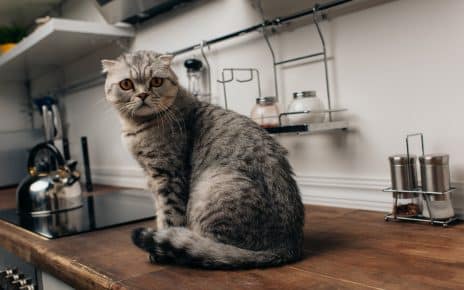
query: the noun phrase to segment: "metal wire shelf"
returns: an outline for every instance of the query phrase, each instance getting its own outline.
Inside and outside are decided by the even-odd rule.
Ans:
[[[296,133],[300,135],[318,132],[336,130],[348,130],[348,121],[333,121],[333,113],[345,111],[348,109],[336,109],[332,108],[332,104],[329,80],[328,71],[328,60],[325,40],[319,23],[322,17],[319,17],[320,10],[316,4],[313,9],[313,19],[321,45],[322,51],[277,61],[276,56],[267,31],[264,26],[262,33],[272,57],[275,91],[276,96],[278,95],[277,72],[277,67],[281,65],[315,57],[322,56],[322,60],[324,65],[324,73],[328,110],[319,110],[292,112],[283,113],[279,115],[279,127],[271,128],[265,128],[269,133],[273,134],[292,133]],[[323,113],[328,115],[328,122],[313,123],[293,125],[282,125],[282,117],[292,115],[310,114],[311,113]],[[264,24],[265,23],[264,14],[261,7],[260,8]]]
[[[287,112],[283,113],[278,116],[279,122],[279,127],[269,127],[265,128],[269,133],[274,134],[290,133],[305,134],[327,131],[338,130],[348,130],[348,121],[334,121],[332,114],[345,111],[348,109],[338,109],[332,108],[332,103],[330,91],[330,87],[328,73],[327,54],[325,40],[319,24],[321,18],[319,14],[321,10],[317,4],[312,10],[313,19],[321,44],[322,48],[321,52],[314,53],[278,61],[266,30],[267,25],[263,25],[269,22],[265,19],[261,8],[260,8],[263,20],[262,34],[265,40],[272,57],[272,62],[274,75],[275,97],[278,101],[278,86],[276,68],[280,65],[319,56],[323,56],[324,71],[328,110],[311,110],[295,112]],[[224,104],[226,109],[228,109],[228,98],[226,84],[235,81],[241,83],[254,81],[256,74],[258,93],[260,99],[262,94],[259,71],[255,68],[223,68],[221,76],[223,78],[216,80],[223,85]],[[328,122],[308,123],[292,125],[284,125],[282,121],[283,117],[291,115],[306,114],[321,113],[327,114]],[[238,78],[236,75],[237,72],[248,72],[250,77],[244,78]],[[281,23],[277,22],[273,26],[277,26]],[[229,77],[226,77],[226,73],[229,73]]]
[[[272,59],[274,79],[275,92],[276,98],[279,94],[277,78],[277,67],[284,64],[296,62],[303,60],[317,57],[322,56],[322,59],[324,67],[324,75],[327,99],[327,104],[328,108],[327,112],[329,121],[331,122],[333,121],[332,116],[333,109],[332,108],[332,101],[330,87],[330,83],[328,69],[328,60],[326,44],[324,36],[320,27],[320,22],[323,18],[321,11],[317,3],[313,8],[312,18],[318,35],[321,46],[322,51],[318,52],[295,57],[282,60],[277,60],[275,52],[270,40],[267,32],[264,26],[262,32],[263,37],[270,52]],[[261,15],[263,19],[263,23],[266,23],[266,21],[261,5],[260,8]]]

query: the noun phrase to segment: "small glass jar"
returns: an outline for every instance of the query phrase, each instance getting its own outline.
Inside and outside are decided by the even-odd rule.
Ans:
[[[325,109],[323,104],[319,97],[318,98],[315,91],[304,91],[293,93],[293,100],[290,104],[288,108],[288,112],[291,113],[305,112],[307,113],[295,114],[290,114],[286,117],[290,125],[298,125],[311,123],[322,122],[325,120],[326,114],[323,112]]]
[[[198,99],[200,99],[201,93],[201,72],[203,65],[201,61],[197,59],[188,59],[184,62],[184,66],[187,68],[188,86],[188,90],[192,95]]]
[[[251,118],[263,128],[279,127],[279,109],[276,102],[276,98],[272,96],[265,96],[267,97],[256,98],[256,104],[253,108],[251,112]]]

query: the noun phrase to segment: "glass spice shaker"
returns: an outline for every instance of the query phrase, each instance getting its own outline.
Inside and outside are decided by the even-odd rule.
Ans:
[[[265,96],[267,97],[256,98],[256,104],[253,108],[251,112],[251,118],[263,128],[279,127],[279,109],[274,96]]]
[[[443,194],[429,195],[429,205],[434,219],[447,219],[454,216],[454,210],[451,199],[450,194],[445,192],[449,191],[451,186],[450,181],[449,156],[448,154],[428,154],[419,158],[422,186],[422,190],[430,192],[443,192]],[[423,212],[423,216],[430,218],[430,214],[425,200],[424,199]]]
[[[201,89],[201,70],[203,66],[202,62],[200,60],[192,58],[193,59],[188,59],[184,62],[184,66],[187,68],[188,86],[188,90],[192,95],[198,99],[200,99]]]
[[[418,183],[417,180],[417,157],[414,155],[410,155],[408,160],[408,155],[404,154],[389,156],[390,169],[392,185],[392,189],[401,191],[402,190],[417,190]],[[416,216],[421,213],[421,199],[418,193],[398,192],[394,192],[393,195],[396,203],[394,204],[393,211],[394,216],[398,216],[409,217]]]

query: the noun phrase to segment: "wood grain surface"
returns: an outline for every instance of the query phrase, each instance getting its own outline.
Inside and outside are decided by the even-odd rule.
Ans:
[[[0,220],[0,246],[78,289],[233,289],[454,289],[464,289],[464,227],[461,223],[446,229],[438,226],[408,223],[383,222],[383,213],[358,210],[313,206],[307,206],[305,232],[305,257],[302,261],[282,267],[241,271],[211,271],[168,265],[153,265],[148,262],[147,255],[133,246],[130,240],[131,229],[142,226],[152,226],[153,221],[149,221],[52,240],[48,240]],[[14,189],[2,189],[0,193],[0,208],[14,207]],[[102,194],[115,188],[98,186],[96,192]]]

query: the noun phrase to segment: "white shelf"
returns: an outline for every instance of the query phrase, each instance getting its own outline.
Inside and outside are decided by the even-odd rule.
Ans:
[[[130,26],[120,27],[106,24],[65,19],[52,18],[49,22],[41,26],[20,42],[12,49],[5,54],[0,56],[0,81],[22,81],[35,78],[59,67],[63,66],[89,54],[99,48],[105,46],[118,39],[131,38],[135,35],[134,29]]]
[[[309,124],[309,132],[307,133],[321,132],[325,131],[338,130],[343,130],[348,129],[349,124],[348,121],[330,121],[332,122],[315,123]]]

